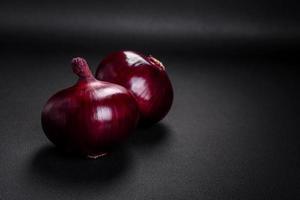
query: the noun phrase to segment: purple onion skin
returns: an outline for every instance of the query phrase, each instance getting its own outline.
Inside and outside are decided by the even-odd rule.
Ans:
[[[136,126],[139,118],[139,111],[135,101],[130,92],[123,87],[115,84],[96,80],[92,74],[85,60],[81,58],[74,58],[72,61],[73,70],[79,77],[78,82],[73,86],[58,92],[51,97],[43,108],[41,119],[43,129],[47,137],[58,147],[65,151],[82,155],[92,158],[96,158],[107,153],[115,146],[127,139]]]
[[[165,68],[160,61],[151,56],[147,56],[131,51],[120,51],[109,54],[98,66],[95,77],[100,80],[115,83],[123,86],[127,89],[132,92],[140,111],[140,125],[151,125],[163,119],[170,110],[173,100],[173,89]]]

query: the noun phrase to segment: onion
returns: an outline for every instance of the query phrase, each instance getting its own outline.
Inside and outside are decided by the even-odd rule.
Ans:
[[[140,123],[143,124],[150,125],[161,120],[169,111],[171,107],[173,99],[173,89],[170,81],[163,64],[152,56],[147,56],[131,51],[118,51],[110,54],[100,63],[96,72],[96,77],[97,79],[114,83],[121,85],[131,91],[138,105],[140,112]]]
[[[111,83],[99,81],[95,79],[90,70],[86,61],[82,58],[77,57],[72,60],[72,64],[73,72],[78,75],[79,79],[75,85],[66,89],[59,91],[50,98],[43,109],[41,118],[43,130],[48,138],[58,147],[67,152],[71,152],[89,157],[94,158],[104,155],[114,147],[128,138],[138,122],[139,115],[139,111],[135,101],[130,93],[124,87]]]

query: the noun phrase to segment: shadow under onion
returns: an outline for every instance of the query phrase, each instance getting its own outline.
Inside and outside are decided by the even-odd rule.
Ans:
[[[69,155],[63,153],[53,146],[47,146],[42,148],[37,152],[32,161],[31,170],[32,174],[46,178],[55,182],[59,181],[68,184],[90,184],[88,183],[96,184],[107,184],[121,177],[128,170],[130,162],[129,157],[124,150],[120,148],[112,152],[105,156],[101,157],[97,159],[91,159]]]

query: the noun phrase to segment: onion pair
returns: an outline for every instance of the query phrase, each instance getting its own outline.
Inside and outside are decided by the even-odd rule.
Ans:
[[[60,91],[52,96],[43,108],[41,120],[43,129],[46,135],[56,146],[64,151],[83,155],[91,158],[95,158],[104,155],[114,147],[128,138],[138,123],[145,125],[150,125],[162,119],[167,113],[171,106],[173,98],[173,90],[171,84],[164,67],[160,62],[151,56],[146,56],[129,51],[121,51],[108,55],[99,65],[96,74],[96,79],[92,74],[86,61],[82,58],[74,58],[72,61],[72,68],[74,73],[78,75],[79,79],[75,85],[66,89]]]

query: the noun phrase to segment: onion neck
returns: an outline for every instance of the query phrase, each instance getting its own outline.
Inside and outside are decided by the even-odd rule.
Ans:
[[[150,62],[152,64],[162,70],[165,70],[165,66],[158,60],[151,55],[150,56],[149,54],[148,59]]]
[[[71,63],[73,72],[79,77],[79,80],[93,80],[95,79],[88,65],[86,60],[85,59],[80,57],[75,57],[77,58],[73,58]]]

